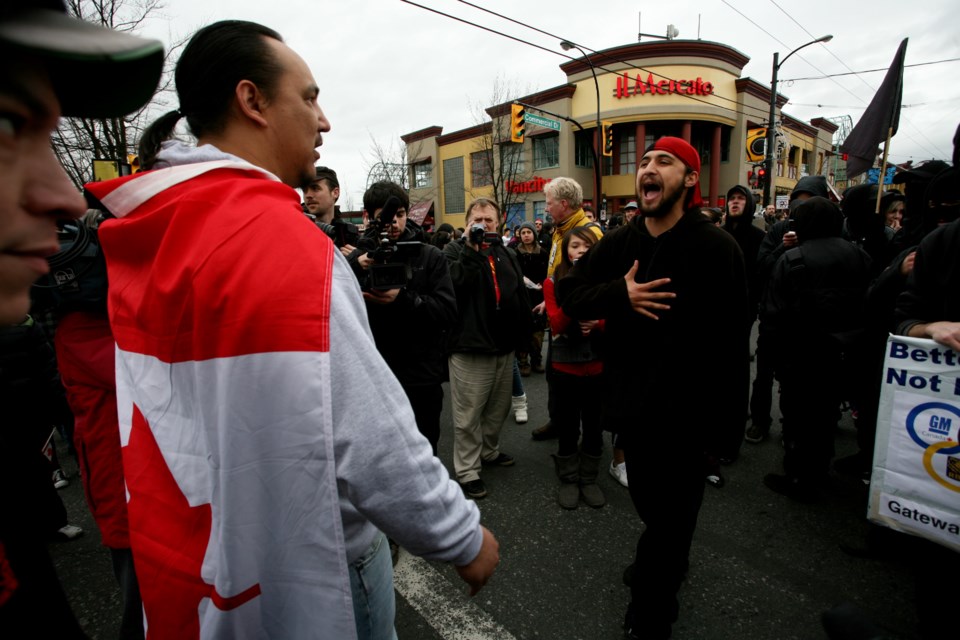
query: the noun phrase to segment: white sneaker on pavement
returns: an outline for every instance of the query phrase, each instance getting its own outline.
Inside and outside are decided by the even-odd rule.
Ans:
[[[525,424],[528,420],[528,414],[527,397],[525,394],[521,396],[512,397],[512,407],[514,414],[514,419],[517,424]]]
[[[628,488],[628,481],[625,461],[616,465],[612,460],[608,472],[623,486]]]

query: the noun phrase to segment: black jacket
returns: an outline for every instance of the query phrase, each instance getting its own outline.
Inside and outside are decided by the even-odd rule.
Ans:
[[[501,245],[496,244],[481,252],[468,248],[463,239],[446,245],[443,252],[448,260],[459,312],[458,321],[452,331],[449,342],[449,351],[503,355],[515,350],[527,348],[531,329],[531,307],[523,281],[522,271],[514,253]],[[489,263],[489,256],[493,256],[496,269],[496,287]]]
[[[800,245],[787,250],[773,268],[760,318],[773,339],[778,358],[778,372],[804,359],[814,357],[825,349],[853,350],[864,333],[864,309],[866,292],[870,279],[871,259],[862,249],[840,237],[843,219],[836,205],[823,198],[812,198],[796,210],[795,217]]]
[[[386,305],[367,302],[369,322],[378,350],[403,386],[411,386],[442,383],[446,376],[446,339],[457,318],[457,304],[447,262],[441,251],[432,245],[422,244],[420,254],[411,260],[412,275],[393,303]],[[413,241],[417,235],[408,228],[400,237],[400,241]]]
[[[738,185],[728,190],[727,199],[735,191],[742,193],[746,196],[747,202],[744,213],[736,218],[730,218],[728,209],[727,218],[722,228],[734,237],[743,254],[746,269],[751,323],[758,311],[762,293],[762,282],[758,265],[758,257],[761,244],[765,236],[765,232],[753,224],[753,212],[755,208],[755,202],[752,192],[744,187]]]
[[[742,252],[730,235],[713,225],[697,210],[690,210],[670,230],[656,237],[650,235],[641,216],[609,233],[579,261],[569,275],[558,282],[558,295],[564,311],[574,319],[606,318],[604,368],[610,391],[604,410],[608,423],[639,432],[646,438],[665,444],[677,435],[673,427],[682,423],[687,430],[682,437],[700,438],[711,424],[737,421],[742,429],[743,411],[749,380],[746,274]],[[624,278],[636,259],[639,263],[636,282],[646,282],[667,276],[672,282],[659,290],[677,293],[668,310],[657,312],[660,320],[652,320],[631,309]]]
[[[536,284],[542,284],[546,278],[549,253],[537,244],[539,250],[535,253],[531,253],[523,251],[518,248],[514,249],[519,264],[521,268],[522,274]],[[536,306],[543,301],[543,292],[538,290],[527,289],[527,293],[530,299],[531,306]]]
[[[896,310],[897,333],[905,335],[914,324],[941,321],[960,322],[960,260],[956,257],[960,251],[960,220],[956,220],[937,229],[924,238],[918,248],[913,271],[907,280],[907,288],[898,298]]]

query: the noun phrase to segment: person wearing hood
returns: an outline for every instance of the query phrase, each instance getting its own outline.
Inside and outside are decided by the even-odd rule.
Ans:
[[[753,213],[756,207],[753,193],[743,185],[735,185],[728,190],[726,200],[726,220],[721,228],[731,234],[743,253],[747,279],[748,299],[748,309],[743,321],[748,335],[757,317],[761,291],[757,261],[760,246],[764,238],[764,232],[753,224]],[[742,382],[743,390],[728,400],[738,406],[740,418],[728,425],[723,425],[723,441],[718,444],[716,452],[721,463],[731,461],[737,457],[740,445],[744,438],[745,428],[744,420],[748,412],[750,381],[749,370]]]
[[[890,239],[888,235],[884,216],[876,212],[877,200],[880,189],[878,185],[864,184],[848,188],[844,193],[840,205],[844,218],[842,234],[844,238],[862,248],[871,256],[873,267],[872,279],[876,277],[889,264],[891,257]],[[881,196],[881,211],[884,211],[884,201]]]
[[[775,266],[768,284],[761,313],[774,357],[774,367],[781,384],[781,409],[783,416],[784,465],[785,475],[767,474],[763,481],[771,490],[802,502],[815,502],[828,472],[833,453],[833,440],[845,379],[844,355],[859,347],[864,325],[864,300],[870,273],[870,257],[861,249],[841,237],[843,218],[838,206],[824,197],[813,197],[799,204],[794,212],[798,245],[787,250]]]
[[[418,429],[429,441],[436,456],[440,432],[440,418],[443,402],[442,384],[446,378],[445,358],[446,336],[456,322],[457,314],[456,297],[447,262],[440,249],[422,242],[417,253],[410,261],[410,276],[404,286],[387,290],[367,289],[363,291],[371,330],[378,350],[404,389],[413,409]],[[372,219],[377,218],[390,197],[396,197],[400,205],[387,231],[390,242],[416,242],[416,234],[407,226],[409,201],[406,191],[397,184],[389,181],[380,181],[370,186],[363,195],[364,209]],[[365,249],[357,249],[348,259],[361,281],[365,280],[374,261]],[[369,239],[378,247],[379,238]]]
[[[607,326],[602,365],[610,393],[603,407],[605,423],[619,427],[625,452],[631,499],[646,527],[636,547],[630,602],[625,621],[626,638],[668,639],[679,612],[677,593],[688,567],[689,552],[704,491],[704,449],[694,446],[676,449],[678,433],[688,442],[706,442],[713,427],[742,417],[727,399],[741,392],[742,381],[749,366],[745,316],[747,312],[747,285],[742,253],[733,238],[700,214],[699,155],[689,143],[677,137],[662,137],[649,147],[639,161],[636,186],[641,212],[628,223],[612,231],[583,256],[568,276],[558,281],[558,296],[565,314],[575,319],[605,318]],[[693,368],[697,379],[710,381],[691,390]],[[710,324],[709,336],[704,337],[704,322]]]
[[[744,185],[735,185],[727,191],[725,223],[720,227],[732,235],[743,253],[746,268],[750,309],[748,324],[752,325],[757,316],[761,291],[757,262],[760,248],[765,236],[764,232],[753,224],[753,214],[756,205],[752,192]]]
[[[771,411],[772,403],[772,387],[775,375],[772,356],[761,314],[761,320],[758,330],[756,356],[756,375],[753,382],[750,403],[751,424],[745,432],[744,439],[748,442],[756,444],[760,443],[768,436],[772,423]],[[756,293],[762,301],[769,276],[774,266],[786,250],[797,245],[797,235],[790,227],[792,220],[788,219],[779,221],[770,226],[761,242],[756,261]],[[790,196],[789,210],[791,215],[798,205],[812,197],[829,198],[828,185],[825,176],[803,176],[797,183]]]

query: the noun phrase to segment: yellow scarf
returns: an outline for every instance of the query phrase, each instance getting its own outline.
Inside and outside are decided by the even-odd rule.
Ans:
[[[582,208],[580,208],[568,218],[560,223],[555,223],[554,230],[551,239],[551,249],[548,264],[548,277],[552,277],[556,267],[563,259],[559,254],[562,244],[563,237],[570,229],[591,224],[590,220],[586,218],[585,213]],[[603,234],[599,226],[596,226],[591,229],[599,241]]]

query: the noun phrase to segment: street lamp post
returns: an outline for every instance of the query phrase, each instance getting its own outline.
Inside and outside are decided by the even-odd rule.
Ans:
[[[774,52],[773,61],[769,113],[769,117],[766,138],[766,152],[765,165],[767,177],[764,183],[764,206],[772,203],[771,196],[772,187],[775,180],[775,175],[773,165],[773,148],[775,141],[775,118],[778,70],[789,57],[798,51],[813,44],[830,41],[833,35],[826,35],[803,45],[793,50],[785,56],[782,62],[778,62],[779,52]]]
[[[568,51],[575,48],[582,54],[590,67],[595,85],[596,93],[596,126],[595,143],[592,148],[594,165],[594,205],[598,218],[600,213],[601,204],[601,193],[602,189],[601,178],[600,154],[599,149],[603,143],[602,136],[602,128],[600,112],[601,108],[599,86],[595,67],[589,57],[581,47],[570,41],[564,40],[559,43],[564,51]]]

